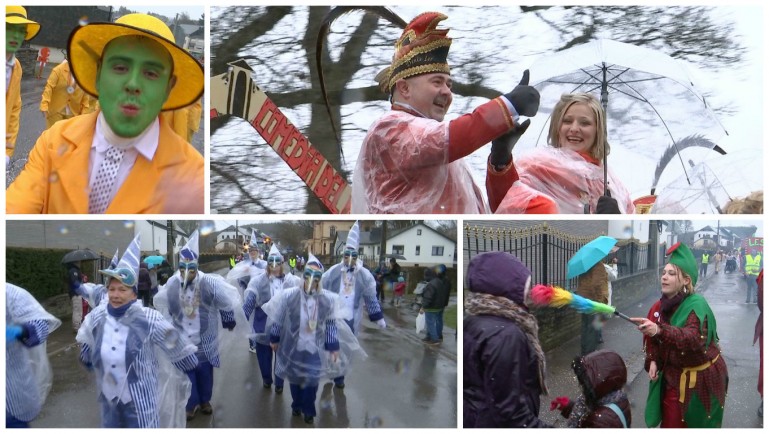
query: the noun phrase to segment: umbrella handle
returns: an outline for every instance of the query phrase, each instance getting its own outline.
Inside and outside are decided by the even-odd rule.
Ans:
[[[625,320],[634,324],[637,324],[633,321],[632,321],[630,317],[620,312],[615,310],[614,314],[619,317]]]

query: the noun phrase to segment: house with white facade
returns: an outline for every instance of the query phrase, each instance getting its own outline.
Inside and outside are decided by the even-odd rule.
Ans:
[[[449,268],[455,267],[457,243],[424,223],[420,223],[409,227],[387,232],[386,253],[387,257],[395,257],[401,266],[417,266],[422,267],[442,264]],[[372,228],[368,231],[360,230],[359,255],[371,267],[375,266],[381,253],[381,242],[382,232],[381,228]],[[348,231],[339,231],[334,250],[335,255],[340,256],[345,247]]]

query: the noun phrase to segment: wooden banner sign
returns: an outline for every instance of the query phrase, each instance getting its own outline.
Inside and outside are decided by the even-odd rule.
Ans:
[[[331,213],[350,213],[351,201],[351,189],[344,178],[332,167],[321,153],[314,149],[307,139],[286,117],[250,77],[253,71],[245,61],[239,60],[231,64],[228,72],[211,78],[211,106],[210,117],[214,118],[223,115],[232,115],[246,120],[305,183],[327,208]]]

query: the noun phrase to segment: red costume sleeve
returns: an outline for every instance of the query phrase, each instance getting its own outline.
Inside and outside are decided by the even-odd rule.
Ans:
[[[468,155],[489,142],[514,128],[514,123],[512,115],[503,101],[498,97],[478,107],[471,113],[463,115],[456,119],[451,121],[449,125],[449,163]]]

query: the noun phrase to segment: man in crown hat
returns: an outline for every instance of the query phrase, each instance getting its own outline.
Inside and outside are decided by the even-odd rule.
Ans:
[[[46,348],[47,336],[60,326],[61,322],[46,311],[28,291],[7,282],[5,286],[6,312],[6,428],[29,428],[28,422],[34,419],[41,410],[52,382],[52,378]]]
[[[195,231],[179,253],[179,269],[168,281],[163,289],[154,298],[154,304],[167,315],[178,331],[189,338],[198,348],[197,355],[198,363],[194,370],[189,373],[189,378],[192,383],[192,392],[186,406],[186,416],[189,421],[200,411],[205,414],[210,414],[214,411],[211,402],[213,391],[213,368],[221,366],[219,349],[222,339],[217,324],[220,318],[223,328],[232,331],[236,325],[235,311],[240,309],[237,289],[229,285],[220,275],[203,273],[198,268],[199,251],[198,244],[199,231]]]
[[[184,334],[180,333],[157,311],[142,306],[137,300],[137,289],[140,251],[139,234],[127,248],[115,269],[100,270],[108,279],[108,302],[99,304],[85,319],[77,335],[77,342],[81,344],[80,361],[90,370],[96,370],[97,387],[103,428],[135,428],[185,426],[183,417],[167,415],[181,414],[173,399],[165,399],[166,394],[185,393],[189,388],[186,377],[183,373],[194,369],[198,361],[195,354],[196,348]]]
[[[61,63],[53,68],[45,86],[39,108],[46,119],[46,129],[50,128],[52,125],[61,120],[65,120],[84,113],[88,113],[88,107],[89,101],[82,89],[78,86],[70,69],[69,63],[66,59]]]
[[[331,267],[323,276],[321,287],[339,295],[341,308],[340,316],[356,336],[359,331],[362,318],[362,308],[364,303],[370,320],[375,323],[382,329],[387,328],[383,313],[376,294],[376,280],[369,270],[363,267],[363,263],[358,257],[358,250],[360,235],[359,224],[357,220],[350,230],[345,245],[345,249],[343,253],[342,262]],[[335,385],[339,388],[345,388],[344,376],[334,378]]]
[[[22,43],[35,37],[40,29],[40,24],[28,19],[26,9],[21,6],[6,6],[6,138],[6,165],[14,151],[19,129],[22,103],[21,96],[21,85],[22,71],[20,62],[16,59],[15,54],[21,47]]]
[[[32,150],[24,169],[7,191],[7,213],[48,213],[91,214],[114,213],[127,214],[150,213],[202,213],[204,209],[204,159],[190,144],[174,133],[158,115],[162,111],[184,107],[195,102],[203,93],[203,68],[190,54],[175,44],[170,28],[157,18],[144,14],[127,14],[112,23],[94,23],[76,28],[70,35],[67,49],[71,71],[79,86],[87,93],[99,98],[99,111],[58,123],[43,133]]]
[[[303,415],[305,423],[312,424],[316,413],[315,402],[318,386],[321,379],[335,376],[346,369],[350,359],[355,354],[363,354],[355,337],[346,326],[340,324],[336,311],[337,295],[322,288],[321,280],[324,273],[324,268],[320,261],[310,253],[303,274],[304,278],[301,287],[288,288],[261,307],[273,323],[270,329],[270,345],[276,353],[275,375],[289,382],[292,400],[291,407],[293,416]]]
[[[397,42],[392,64],[377,77],[383,91],[390,95],[393,108],[371,126],[362,146],[353,177],[352,213],[484,213],[490,210],[462,159],[496,138],[513,131],[519,138],[529,125],[529,121],[521,123],[518,116],[535,116],[539,105],[539,93],[528,84],[528,71],[512,91],[480,106],[474,111],[451,121],[443,121],[453,99],[451,88],[452,82],[447,57],[452,40],[446,36],[449,30],[435,27],[448,17],[435,11],[419,15],[410,22]],[[494,146],[488,164],[486,185],[491,211],[495,210],[512,184],[517,178],[510,151]]]
[[[260,273],[249,282],[245,292],[243,308],[246,319],[254,315],[252,330],[256,334],[251,347],[257,356],[260,371],[262,376],[264,388],[271,388],[273,382],[272,375],[272,350],[269,344],[269,329],[274,321],[269,321],[261,306],[286,289],[301,286],[301,279],[291,274],[285,275],[284,270],[284,259],[274,244],[270,248],[267,260],[267,268],[266,273]],[[284,380],[276,375],[275,380],[275,393],[282,393]]]

